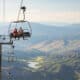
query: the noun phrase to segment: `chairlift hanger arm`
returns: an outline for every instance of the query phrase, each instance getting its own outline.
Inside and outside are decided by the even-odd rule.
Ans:
[[[26,8],[27,7],[23,6],[23,0],[21,0],[20,4],[20,8],[19,8],[17,20],[19,20],[21,10],[23,10],[23,20],[25,20],[25,14]]]

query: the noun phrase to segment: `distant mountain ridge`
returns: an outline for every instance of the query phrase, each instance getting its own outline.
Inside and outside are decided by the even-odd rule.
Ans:
[[[80,24],[70,24],[63,26],[54,26],[56,25],[51,26],[38,23],[33,23],[32,21],[31,25],[32,29],[32,39],[31,37],[32,41],[37,42],[45,40],[54,40],[58,39],[56,40],[65,39],[80,39],[79,35],[80,37]],[[9,27],[9,23],[4,23],[6,24],[0,24],[0,34],[4,34],[4,35],[8,34]]]

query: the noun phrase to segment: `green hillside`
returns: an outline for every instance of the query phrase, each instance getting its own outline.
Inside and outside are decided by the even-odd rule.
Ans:
[[[55,60],[48,57],[49,58],[45,61],[44,62],[42,65],[43,66],[39,69],[38,70],[37,72],[41,73],[41,75],[45,78],[41,80],[47,80],[45,79],[50,80],[80,80],[80,58],[79,57],[77,58],[70,58],[66,59],[68,58],[62,59],[57,59]]]

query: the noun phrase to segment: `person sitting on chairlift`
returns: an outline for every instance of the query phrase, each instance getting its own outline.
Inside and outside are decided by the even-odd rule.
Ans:
[[[23,34],[23,30],[21,26],[18,31],[18,35],[19,37],[18,36],[18,40],[20,36],[21,38],[22,36],[24,40]]]
[[[15,40],[18,35],[17,28],[16,28],[14,29],[12,35],[13,33],[13,37],[15,37]]]

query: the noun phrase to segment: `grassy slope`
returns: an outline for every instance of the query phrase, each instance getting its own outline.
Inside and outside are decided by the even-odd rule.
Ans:
[[[44,63],[44,67],[43,67],[44,69],[42,69],[43,70],[43,73],[42,74],[44,73],[45,74],[45,78],[47,78],[48,80],[52,80],[53,79],[53,80],[79,80],[80,79],[79,75],[80,76],[80,58],[70,58],[70,59],[68,58],[68,59],[57,59],[55,62],[54,60],[49,60]],[[48,78],[49,78],[49,79]]]

